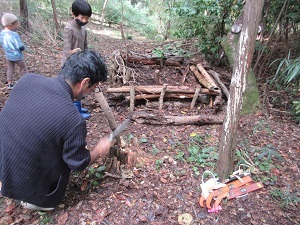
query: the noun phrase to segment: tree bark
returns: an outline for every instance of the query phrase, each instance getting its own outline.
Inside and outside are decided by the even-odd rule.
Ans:
[[[102,29],[103,25],[103,24],[105,16],[105,12],[108,1],[109,0],[105,0],[103,5],[100,19],[100,26]]]
[[[220,180],[227,178],[233,171],[237,140],[237,133],[241,109],[243,101],[243,93],[246,87],[246,77],[250,70],[252,61],[257,32],[263,6],[264,0],[247,0],[244,7],[244,15],[243,26],[240,35],[237,51],[234,57],[234,65],[233,74],[230,86],[230,93],[223,125],[222,133],[219,146],[219,155],[216,167],[216,171],[219,176]]]
[[[123,25],[124,23],[124,4],[123,0],[121,0],[121,6],[122,4],[121,11],[121,16],[122,14],[120,24],[120,29],[122,40],[125,40],[124,29]]]
[[[20,6],[20,10],[21,22],[21,27],[26,31],[30,31],[28,20],[28,13],[27,0],[20,0],[19,2]]]

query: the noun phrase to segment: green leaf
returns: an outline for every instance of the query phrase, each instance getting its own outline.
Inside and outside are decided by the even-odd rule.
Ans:
[[[141,138],[140,141],[140,143],[147,143],[149,141],[145,138]]]
[[[105,170],[106,168],[106,166],[104,165],[99,167],[98,167],[96,171],[100,172]]]
[[[102,174],[97,172],[96,171],[95,176],[98,178],[102,177]]]
[[[88,169],[90,173],[94,174],[96,170],[94,170],[96,169],[92,167],[88,167],[90,168]]]
[[[99,184],[99,182],[97,181],[93,181],[92,184],[94,186],[98,186]]]

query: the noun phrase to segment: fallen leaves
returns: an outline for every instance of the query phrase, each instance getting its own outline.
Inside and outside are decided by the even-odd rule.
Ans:
[[[15,208],[16,207],[14,203],[13,203],[9,205],[8,205],[4,211],[6,214],[10,215]]]
[[[64,213],[58,217],[57,221],[58,223],[58,225],[65,225],[67,222],[69,214],[66,212]]]

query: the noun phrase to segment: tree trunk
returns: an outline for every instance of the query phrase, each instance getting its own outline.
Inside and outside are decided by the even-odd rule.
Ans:
[[[101,19],[100,17],[101,24],[100,25],[102,29],[103,26],[104,19],[105,15],[105,12],[108,1],[109,0],[105,0],[102,8]]]
[[[60,32],[59,24],[58,22],[57,15],[56,4],[55,0],[51,0],[52,7],[53,13],[53,18],[55,26],[56,32],[58,35]]]
[[[21,23],[21,27],[26,31],[30,31],[29,27],[28,18],[28,13],[27,0],[21,0],[19,1],[20,5],[20,9]]]
[[[253,69],[251,69],[246,77],[246,88],[243,94],[242,116],[243,115],[251,114],[255,112],[261,107],[260,103],[258,86],[257,86],[255,74]],[[238,48],[239,48],[238,44],[240,34],[233,34],[232,32],[227,35],[227,37],[223,39],[222,46],[223,47],[230,64],[234,69],[235,64],[234,60],[236,56],[235,52],[238,52]],[[242,26],[244,27],[245,22],[242,22]],[[243,18],[239,18],[240,21],[243,21]],[[255,33],[255,40],[257,35]]]
[[[244,7],[244,13],[243,26],[240,35],[238,47],[235,52],[237,52],[234,57],[234,65],[233,74],[230,86],[230,93],[225,118],[224,117],[223,129],[219,145],[219,155],[216,167],[216,171],[219,176],[220,180],[227,178],[233,170],[236,151],[237,137],[238,124],[240,116],[240,113],[243,102],[243,93],[246,88],[246,77],[250,70],[255,44],[256,36],[263,6],[264,0],[247,0]]]
[[[122,40],[125,40],[124,29],[123,25],[124,23],[124,4],[123,0],[121,2],[122,6],[121,10],[123,11],[121,13],[122,17],[121,15],[120,29]]]

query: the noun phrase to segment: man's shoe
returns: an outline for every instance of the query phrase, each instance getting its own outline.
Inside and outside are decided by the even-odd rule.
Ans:
[[[24,208],[32,210],[43,211],[51,211],[55,209],[53,208],[45,208],[37,206],[33,204],[21,201],[21,203],[20,203]]]
[[[8,90],[12,90],[14,85],[11,83],[9,84],[7,84],[7,88]]]

